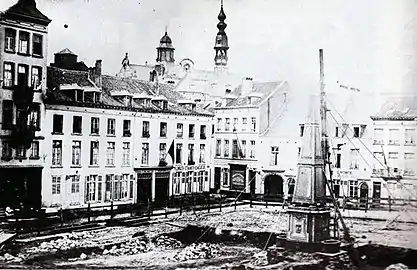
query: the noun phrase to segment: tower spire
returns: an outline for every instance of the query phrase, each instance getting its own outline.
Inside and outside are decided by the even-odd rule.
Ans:
[[[220,11],[218,17],[217,17],[219,21],[217,25],[218,31],[216,37],[214,49],[215,51],[215,59],[214,57],[215,65],[215,70],[223,70],[227,68],[227,63],[228,59],[227,52],[229,48],[228,43],[228,39],[227,35],[225,31],[227,24],[225,23],[226,15],[223,8],[223,0],[221,0],[221,6]]]

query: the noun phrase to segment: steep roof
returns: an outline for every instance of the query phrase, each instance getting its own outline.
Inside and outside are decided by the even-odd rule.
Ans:
[[[233,91],[232,94],[241,97],[234,99],[227,103],[225,107],[248,106],[250,105],[255,106],[259,104],[274,91],[278,89],[281,84],[282,86],[283,81],[272,81],[270,82],[253,82],[252,85],[251,91],[247,94],[243,96],[239,96],[242,94],[242,87],[240,86]],[[252,96],[260,97],[251,102],[251,98]]]
[[[54,54],[66,54],[77,55],[69,49],[67,48],[66,48]]]
[[[380,109],[376,115],[371,118],[374,120],[413,120],[417,118],[417,95],[411,95],[409,96],[400,96],[391,98],[382,105]]]
[[[213,71],[204,70],[192,69],[186,75],[178,84],[175,91],[184,92],[191,92],[200,93],[204,95],[212,96],[217,97],[223,97],[225,94],[225,90],[228,89],[233,90],[239,86],[242,80],[243,76],[238,74],[224,73],[224,74]]]
[[[76,102],[74,101],[60,89],[63,86],[68,85],[77,86],[81,88],[97,88],[96,86],[89,78],[88,72],[81,71],[67,70],[54,67],[47,67],[47,98],[45,101],[46,104],[59,104],[63,103],[67,104],[84,103],[88,104],[88,102]],[[100,104],[96,104],[94,105],[120,106],[124,105],[118,101],[110,96],[109,94],[102,92],[100,102]]]
[[[36,8],[36,4],[35,0],[19,0],[17,3],[4,12],[4,17],[13,19],[17,19],[36,23],[47,26],[52,21]]]
[[[112,93],[122,92],[126,91],[132,94],[144,94],[148,96],[156,97],[158,90],[160,95],[166,98],[169,102],[169,107],[166,112],[174,113],[187,114],[200,114],[210,116],[213,114],[211,112],[200,107],[197,107],[195,113],[182,107],[177,104],[178,100],[185,98],[179,93],[175,91],[173,86],[169,84],[165,84],[161,83],[158,84],[146,81],[128,78],[122,78],[117,76],[103,75],[102,82],[102,86],[103,92]],[[159,107],[153,106],[154,109],[160,109]]]

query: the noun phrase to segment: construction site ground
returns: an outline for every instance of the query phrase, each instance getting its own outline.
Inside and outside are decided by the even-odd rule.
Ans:
[[[188,225],[214,228],[219,232],[226,230],[237,235],[242,231],[280,233],[287,230],[287,215],[281,206],[245,206],[223,208],[221,213],[218,209],[209,212],[187,212],[180,215],[171,215],[167,218],[161,217],[153,223],[147,226],[133,227],[109,227],[90,231],[67,233],[36,238],[15,240],[4,249],[0,261],[0,268],[95,268],[99,269],[108,268],[173,269],[191,268],[196,269],[220,269],[235,264],[256,259],[256,255],[266,248],[267,241],[258,245],[225,243],[201,243],[198,236],[192,244],[182,242],[172,238],[168,234],[180,230]],[[351,234],[359,244],[366,244],[370,243],[400,247],[417,250],[417,209],[408,209],[407,211],[395,212],[371,210],[366,212],[355,210],[346,210],[342,212],[345,217],[345,223],[349,227]]]

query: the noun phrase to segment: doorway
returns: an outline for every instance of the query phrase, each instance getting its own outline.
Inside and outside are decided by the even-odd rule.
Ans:
[[[284,195],[283,188],[283,179],[281,176],[277,175],[267,175],[264,181],[264,195],[269,198],[274,198],[279,200],[283,200]]]
[[[367,207],[368,201],[369,192],[369,188],[367,184],[366,183],[362,183],[360,187],[359,202],[359,204],[360,208],[364,208]]]

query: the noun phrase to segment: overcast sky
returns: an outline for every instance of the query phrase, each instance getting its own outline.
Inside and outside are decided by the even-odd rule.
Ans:
[[[324,48],[326,83],[331,88],[337,81],[368,92],[405,91],[417,91],[417,0],[224,0],[227,27],[226,32],[229,38],[229,71],[251,76],[256,80],[287,80],[294,89],[303,91],[316,88],[319,76],[318,49]],[[217,16],[220,8],[220,0],[37,0],[38,8],[52,20],[49,29],[49,62],[53,61],[53,53],[67,47],[79,55],[79,59],[92,66],[96,59],[102,59],[105,73],[114,74],[119,70],[123,56],[128,51],[132,63],[155,62],[157,45],[167,26],[175,48],[175,57],[177,62],[186,57],[193,59],[199,69],[212,69],[214,54],[213,46],[216,33]],[[0,10],[4,10],[18,0],[0,0]]]

